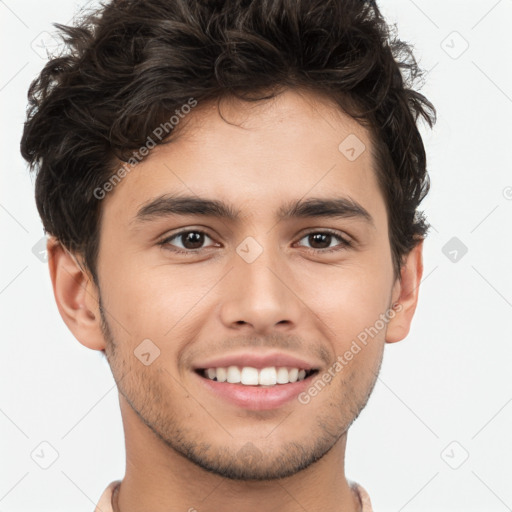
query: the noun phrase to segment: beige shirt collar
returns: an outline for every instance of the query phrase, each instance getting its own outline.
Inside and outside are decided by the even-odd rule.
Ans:
[[[121,481],[122,480],[115,480],[109,484],[102,494],[95,508],[94,512],[113,512],[112,503],[112,496],[114,490]],[[349,485],[355,490],[360,500],[362,512],[373,512],[373,510],[369,496],[366,490],[359,484],[353,481],[348,480]]]

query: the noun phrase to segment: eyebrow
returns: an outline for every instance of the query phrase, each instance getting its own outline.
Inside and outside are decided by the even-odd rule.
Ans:
[[[172,195],[167,194],[155,198],[141,206],[131,223],[141,224],[161,218],[174,215],[182,215],[211,216],[235,222],[240,219],[240,211],[224,201],[194,196]],[[357,218],[375,227],[374,220],[368,211],[361,205],[350,197],[330,197],[328,198],[312,198],[295,200],[287,203],[279,208],[276,215],[276,220],[286,220],[292,218]]]

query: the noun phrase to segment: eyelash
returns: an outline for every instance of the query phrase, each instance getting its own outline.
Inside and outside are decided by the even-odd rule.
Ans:
[[[352,247],[352,242],[346,239],[337,233],[326,228],[325,230],[313,231],[307,233],[302,236],[300,240],[312,234],[327,234],[336,238],[340,243],[340,245],[336,247],[327,249],[317,249],[305,247],[308,252],[312,252],[316,254],[323,253],[323,254],[336,252],[344,249]],[[189,233],[196,233],[203,234],[210,238],[212,238],[205,231],[198,229],[187,229],[174,234],[158,242],[158,245],[166,248],[166,249],[178,254],[191,255],[195,255],[203,249],[195,249],[183,250],[174,248],[170,249],[164,246],[169,244],[170,241],[182,235]]]

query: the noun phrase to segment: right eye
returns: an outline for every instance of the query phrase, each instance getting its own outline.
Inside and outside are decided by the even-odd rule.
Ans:
[[[211,239],[206,232],[199,230],[192,230],[183,230],[168,237],[157,243],[161,246],[168,250],[170,250],[179,254],[196,254],[201,250],[204,243],[205,237]],[[173,248],[174,244],[170,242],[176,239],[181,242],[181,249]]]

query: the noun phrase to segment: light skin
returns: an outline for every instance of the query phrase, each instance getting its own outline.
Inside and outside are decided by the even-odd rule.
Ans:
[[[79,260],[52,239],[48,243],[51,280],[60,314],[75,337],[87,348],[105,351],[118,387],[127,454],[126,472],[118,494],[120,511],[241,511],[358,511],[360,506],[345,477],[344,462],[348,428],[367,403],[379,371],[385,345],[406,338],[416,307],[423,268],[421,242],[407,255],[400,280],[394,279],[385,202],[377,184],[368,131],[323,98],[307,91],[286,91],[270,102],[247,104],[232,99],[221,101],[222,120],[215,104],[198,105],[186,118],[174,142],[158,146],[103,199],[98,264],[99,290]],[[393,317],[307,405],[293,399],[275,410],[253,411],[232,405],[207,391],[192,369],[198,358],[215,357],[241,349],[281,351],[321,363],[319,378],[346,351],[361,332],[370,327],[397,302],[401,306]],[[165,193],[221,200],[240,213],[237,221],[211,215],[171,214],[136,220],[138,209]],[[373,222],[359,215],[277,218],[277,211],[291,202],[313,198],[349,198],[367,210]],[[354,133],[367,147],[353,162],[338,150],[339,143]],[[147,367],[133,353],[145,338],[159,348],[161,354]],[[250,236],[263,250],[250,264],[235,250]],[[182,230],[207,233],[203,236],[168,238]],[[353,242],[344,247],[337,235]],[[327,229],[336,236],[321,238]],[[174,253],[172,249],[189,251],[187,255]],[[253,458],[243,459],[249,447]]]

